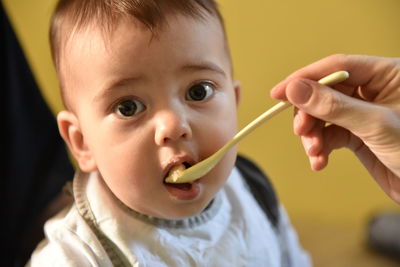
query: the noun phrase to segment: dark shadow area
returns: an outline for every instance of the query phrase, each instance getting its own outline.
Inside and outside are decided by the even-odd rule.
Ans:
[[[0,212],[3,223],[0,234],[1,242],[0,266],[20,266],[24,265],[36,243],[43,235],[39,221],[50,201],[56,198],[66,181],[72,179],[73,173],[73,168],[69,161],[64,144],[58,132],[55,119],[45,102],[38,87],[5,12],[2,4],[0,1],[0,42],[1,72],[0,76],[1,92],[1,111],[3,115],[1,151],[3,155],[0,173],[0,199],[2,204]]]

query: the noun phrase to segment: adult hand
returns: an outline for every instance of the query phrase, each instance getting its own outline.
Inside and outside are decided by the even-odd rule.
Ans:
[[[289,101],[295,106],[294,133],[300,136],[306,152],[310,160],[311,168],[315,170],[321,170],[327,165],[329,154],[335,149],[346,147],[352,150],[381,187],[391,198],[400,203],[400,58],[389,58],[353,55],[333,55],[305,67],[293,73],[272,89],[271,96],[276,99]],[[349,79],[332,87],[328,87],[315,82],[323,77],[338,70],[347,70],[350,74]]]

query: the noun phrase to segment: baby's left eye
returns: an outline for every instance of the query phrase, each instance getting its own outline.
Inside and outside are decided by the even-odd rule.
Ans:
[[[214,93],[214,89],[211,84],[207,83],[199,83],[194,85],[189,88],[186,94],[186,99],[192,101],[202,101],[208,98]]]

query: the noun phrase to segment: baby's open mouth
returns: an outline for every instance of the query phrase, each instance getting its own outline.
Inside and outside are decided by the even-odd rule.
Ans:
[[[179,173],[192,166],[193,165],[187,162],[182,162],[179,164],[177,163],[176,165],[172,166],[165,176],[163,181],[166,189],[173,198],[184,201],[191,201],[196,199],[200,194],[202,186],[198,180],[188,183],[169,183],[165,182],[165,179],[174,173],[179,177],[180,175]]]
[[[176,188],[182,190],[190,190],[192,185],[192,183],[169,183],[165,182],[165,179],[168,177],[172,177],[173,180],[175,177],[179,177],[181,173],[182,172],[186,169],[191,167],[191,164],[187,162],[182,162],[182,163],[171,167],[167,174],[164,178],[164,184],[168,186]]]

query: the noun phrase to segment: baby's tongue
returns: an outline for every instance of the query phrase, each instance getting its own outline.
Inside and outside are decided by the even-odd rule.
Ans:
[[[186,191],[191,189],[192,185],[193,184],[187,183],[180,183],[176,184],[168,184],[169,187],[174,187],[174,188]]]
[[[179,200],[186,201],[191,201],[197,198],[199,195],[201,191],[201,187],[199,182],[196,182],[192,183],[181,183],[177,184],[165,183],[166,188],[170,195]]]

